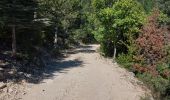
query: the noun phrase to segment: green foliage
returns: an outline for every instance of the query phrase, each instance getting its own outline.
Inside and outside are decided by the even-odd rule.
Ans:
[[[164,10],[164,13],[168,14],[169,17],[170,15],[170,6],[169,8],[170,2],[167,0],[156,0],[157,5],[163,12]]]
[[[159,19],[158,17],[158,22],[160,25],[164,25],[168,24],[169,20],[168,15],[163,13],[164,12],[160,12]]]
[[[97,40],[97,41],[102,42],[103,36],[104,28],[100,27],[95,31],[93,31],[93,33],[95,37]]]
[[[50,35],[53,39],[55,36],[55,34],[57,34],[58,42],[57,44],[58,46],[64,48],[61,46],[66,45],[68,45],[69,40],[73,40],[69,38],[73,38],[73,33],[80,25],[81,24],[79,20],[80,14],[79,10],[81,9],[80,2],[77,0],[70,0],[72,1],[66,0],[39,0],[39,6],[40,12],[39,10],[39,15],[46,25],[51,28],[50,30],[46,30],[45,33],[48,37],[48,34],[52,34]],[[46,40],[53,44],[54,39],[52,42],[50,38],[48,39],[50,40]],[[51,33],[47,32],[50,31]]]
[[[94,34],[92,32],[94,28],[93,28],[94,26],[92,20],[93,20],[92,15],[93,17],[92,10],[92,9],[90,5],[91,5],[90,0],[87,4],[87,1],[82,1],[81,5],[80,5],[81,7],[80,11],[78,16],[79,16],[76,21],[77,22],[80,24],[76,26],[78,27],[74,30],[76,31],[73,31],[73,35],[74,39],[83,43],[92,43],[96,42],[95,37],[94,39]]]
[[[136,35],[134,34],[139,32],[139,29],[141,25],[142,25],[145,19],[145,15],[140,4],[137,2],[133,0],[122,0],[117,2],[116,2],[114,6],[113,5],[114,13],[114,19],[115,17],[114,22],[115,22],[113,26],[116,29],[118,29],[122,31],[123,32],[119,32],[129,39],[127,40],[130,40],[131,35],[132,37]],[[134,6],[135,5],[137,6]]]
[[[116,61],[118,62],[116,63],[118,63],[124,67],[130,69],[132,69],[133,61],[133,57],[131,55],[125,54],[119,54]]]
[[[74,36],[74,40],[78,42],[81,42],[86,44],[89,43],[95,43],[96,41],[94,37],[94,34],[90,33],[91,31],[87,29],[78,29],[74,31],[74,35],[72,36]]]
[[[141,4],[147,13],[150,13],[154,7],[155,5],[155,4],[154,0],[138,0]]]
[[[1,0],[0,3],[0,9],[1,7],[0,11],[1,15],[0,17],[1,21],[5,23],[5,25],[14,25],[12,24],[20,25],[24,25],[25,27],[28,26],[26,27],[30,26],[27,24],[31,24],[32,20],[33,22],[34,17],[34,13],[36,10],[37,6],[37,2],[32,0],[22,1],[24,0],[12,0],[14,1],[8,0]]]
[[[96,17],[100,23],[98,30],[95,33],[95,38],[96,36],[98,41],[102,44],[104,53],[106,55],[112,56],[114,50],[111,48],[118,47],[118,49],[124,49],[121,51],[126,51],[126,49],[130,47],[127,46],[129,46],[133,43],[133,39],[138,35],[139,29],[142,25],[145,20],[145,14],[143,10],[142,11],[142,7],[137,1],[131,0],[120,0],[108,6],[96,6],[99,5],[96,0],[95,3],[95,5],[93,5],[96,10],[95,9]],[[108,44],[111,49],[109,51]],[[124,45],[126,46],[122,46],[122,44]],[[135,5],[137,6],[134,6]],[[100,7],[102,8],[99,8]]]
[[[6,0],[1,0],[0,3],[0,14],[1,12],[0,21],[0,42],[4,41],[3,42],[0,48],[5,49],[10,49],[12,40],[11,25],[16,25],[16,42],[17,52],[20,53],[28,54],[32,55],[35,50],[36,47],[41,48],[48,48],[49,51],[54,49],[54,40],[56,33],[57,35],[57,49],[63,49],[69,45],[74,43],[77,42],[82,41],[88,43],[95,42],[94,36],[92,32],[94,26],[92,22],[93,18],[92,19],[93,14],[91,8],[92,8],[91,4],[91,0],[80,0],[82,1],[76,0],[29,0],[25,1],[21,0],[12,0],[14,1]]]
[[[154,92],[152,94],[156,100],[166,100],[162,98],[167,98],[162,96],[164,96],[165,93],[166,95],[166,91],[169,84],[169,80],[165,79],[160,76],[156,77],[154,77],[151,75],[147,73],[142,73],[144,74],[137,74],[137,77],[142,80],[145,84],[148,84],[146,85],[150,87],[149,88]]]
[[[112,7],[112,5],[113,5],[115,1],[118,1],[116,0],[93,0],[92,4],[95,9],[95,11],[100,11],[100,10],[105,8],[108,7]]]
[[[169,19],[170,13],[169,4],[170,2],[166,0],[150,0],[24,0],[1,0],[0,3],[0,42],[3,45],[0,45],[0,49],[6,50],[11,49],[12,36],[11,33],[11,26],[16,24],[16,41],[18,52],[25,56],[26,55],[25,59],[30,59],[30,62],[38,62],[40,66],[42,62],[41,60],[44,53],[43,51],[47,50],[57,57],[59,53],[60,55],[60,50],[67,48],[69,44],[72,44],[76,42],[91,43],[98,41],[101,46],[101,51],[104,56],[108,56],[112,57],[114,54],[116,48],[118,53],[116,54],[117,58],[117,62],[132,71],[135,71],[138,77],[146,82],[155,92],[155,98],[160,98],[164,96],[169,96],[168,91],[169,87],[169,83],[170,67],[169,69],[170,52],[169,47],[166,48],[163,37],[165,35],[160,35],[163,31],[158,30],[165,26],[169,23]],[[150,27],[154,24],[147,26],[143,23],[145,23],[147,15],[145,14],[150,14],[155,6],[158,6],[162,10],[157,21],[160,24]],[[140,28],[145,25],[146,30],[141,33]],[[134,70],[133,65],[137,63],[139,69]],[[54,41],[57,37],[57,47],[54,46]],[[155,76],[150,73],[148,72],[155,72]],[[136,39],[139,38],[138,45]]]
[[[136,74],[138,78],[139,78],[146,83],[148,87],[152,90],[153,95],[156,100],[163,100],[169,97],[169,87],[168,89],[169,83],[170,70],[169,65],[169,48],[166,43],[167,43],[166,37],[165,33],[167,32],[165,28],[166,28],[166,21],[167,17],[163,14],[158,11],[159,10],[154,10],[154,12],[152,12],[152,15],[148,17],[148,23],[144,24],[144,25],[140,32],[142,33],[137,36],[137,38],[131,38],[132,40],[136,39],[136,41],[131,43],[133,44],[132,45],[128,45],[128,50],[127,54],[122,54],[118,56],[117,61],[118,63],[131,70]]]
[[[130,70],[135,72],[139,78],[145,82],[153,91],[154,98],[159,99],[157,100],[162,100],[169,96],[168,88],[169,84],[169,77],[170,73],[169,64],[169,52],[168,54],[169,49],[166,49],[165,40],[167,44],[167,42],[164,37],[166,32],[162,29],[165,29],[168,22],[168,6],[166,10],[160,11],[158,17],[156,14],[151,18],[146,19],[147,15],[151,14],[154,9],[158,3],[154,2],[154,0],[138,0],[139,2],[132,0],[119,0],[108,5],[106,4],[106,0],[99,0],[101,1],[94,0],[93,5],[94,10],[95,14],[94,19],[97,24],[93,24],[96,26],[93,32],[97,40],[101,45],[101,51],[104,56],[113,56],[115,47],[118,49],[118,53],[117,62]],[[145,24],[146,20],[147,21],[152,24]],[[167,0],[165,4],[162,2],[163,6],[167,4]],[[143,31],[140,29],[144,25]],[[154,17],[156,17],[159,19],[154,20]],[[136,39],[143,41],[138,41],[138,45]],[[141,45],[144,47],[139,47]],[[135,66],[136,62],[138,64]],[[163,1],[165,0],[158,0]]]
[[[165,63],[162,63],[158,64],[156,68],[157,70],[160,74],[161,75],[165,74],[164,73],[164,71],[169,70],[169,65]],[[164,78],[165,78],[165,77],[164,76]],[[167,77],[166,76],[166,78],[167,78]]]
[[[34,0],[29,0],[25,1],[21,0],[1,0],[0,3],[0,11],[1,15],[0,18],[0,22],[2,22],[0,30],[2,35],[0,35],[0,37],[4,42],[6,48],[11,48],[11,45],[8,43],[11,42],[12,44],[12,39],[11,39],[13,31],[12,33],[12,30],[15,25],[16,40],[15,38],[18,49],[18,51],[25,52],[31,51],[30,50],[30,48],[37,45],[41,45],[42,39],[41,41],[41,37],[40,26],[36,25],[39,23],[36,21],[35,20],[35,12],[37,12],[38,4],[39,3]],[[35,28],[33,27],[38,26]]]

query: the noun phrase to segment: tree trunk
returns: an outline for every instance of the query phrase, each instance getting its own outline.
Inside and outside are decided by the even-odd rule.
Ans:
[[[114,46],[114,54],[113,59],[115,60],[116,59],[117,49],[115,43]]]
[[[12,25],[12,56],[15,57],[16,55],[16,26],[14,25]]]
[[[55,32],[54,41],[54,48],[57,48],[58,40],[58,36],[57,31],[58,33],[58,28],[55,28]]]
[[[54,48],[57,48],[58,37],[56,32],[55,34],[54,41]]]

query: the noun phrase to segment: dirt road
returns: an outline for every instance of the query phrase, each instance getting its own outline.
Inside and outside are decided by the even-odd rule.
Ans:
[[[41,83],[39,84],[35,84],[30,87],[28,93],[24,95],[21,98],[21,100],[140,100],[140,97],[144,95],[146,90],[141,87],[143,86],[137,85],[142,83],[135,78],[134,78],[133,74],[129,72],[124,69],[119,67],[115,64],[112,63],[111,60],[107,60],[103,58],[97,53],[95,51],[98,46],[99,45],[90,45],[88,46],[84,46],[79,48],[73,53],[68,57],[60,61],[58,65],[52,66],[55,68],[61,68],[60,71],[53,72],[53,77],[46,79]]]

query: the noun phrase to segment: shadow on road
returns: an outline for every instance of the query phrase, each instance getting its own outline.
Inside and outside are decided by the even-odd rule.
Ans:
[[[30,66],[24,65],[26,66],[20,65],[19,65],[17,61],[16,61],[8,55],[7,55],[0,53],[0,83],[1,81],[6,82],[10,81],[17,82],[22,82],[20,81],[25,80],[29,83],[37,84],[41,83],[44,79],[50,79],[54,77],[56,72],[61,73],[67,73],[70,68],[79,67],[83,67],[83,61],[79,59],[69,60],[65,60],[64,58],[56,60],[52,60],[50,63],[49,61],[46,67],[40,67]],[[84,53],[93,53],[97,51],[93,50],[92,51],[92,46],[78,46],[80,47],[76,47],[76,49],[72,50],[67,50],[66,54],[71,55],[71,54]]]
[[[71,54],[84,53],[95,53],[97,51],[92,49],[94,47],[89,45],[81,46],[83,45],[79,46],[78,45],[77,49],[71,50],[66,53]]]
[[[66,73],[68,72],[70,68],[79,67],[83,67],[83,61],[82,61],[78,59],[74,59],[76,60],[72,60],[64,61],[66,60],[60,61],[55,61],[49,62],[51,63],[44,68],[42,69],[44,70],[37,70],[40,71],[35,73],[37,74],[28,73],[32,76],[26,78],[27,82],[36,84],[41,82],[45,79],[50,79],[54,77],[56,72],[61,73]]]

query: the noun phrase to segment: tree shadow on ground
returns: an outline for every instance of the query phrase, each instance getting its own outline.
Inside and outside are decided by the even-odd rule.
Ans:
[[[35,72],[34,74],[32,73],[27,73],[29,76],[30,74],[30,76],[26,78],[26,79],[28,83],[32,83],[36,84],[41,82],[45,79],[50,79],[54,77],[56,72],[61,73],[67,73],[71,68],[78,67],[83,67],[83,61],[82,61],[79,59],[75,59],[73,60],[69,60],[55,61],[55,60],[51,62],[49,63],[51,64],[49,64],[41,70],[36,70],[40,72]]]
[[[83,45],[80,46],[78,46],[77,49],[71,50],[66,53],[71,54],[84,53],[95,53],[97,51],[92,49],[93,46],[87,45],[83,46]]]
[[[66,70],[71,68],[78,67],[82,67],[84,62],[79,59],[69,60],[54,60],[48,63],[46,67],[40,67],[32,66],[28,65],[28,67],[25,63],[25,65],[21,64],[21,63],[9,58],[4,61],[4,59],[2,60],[1,56],[0,58],[0,62],[1,60],[0,67],[0,82],[4,81],[3,82],[5,83],[10,81],[15,82],[17,83],[22,81],[23,80],[27,81],[28,83],[32,83],[37,84],[44,80],[44,79],[48,79],[54,77],[52,76],[56,76],[53,74],[57,72],[60,73],[67,73],[67,71]]]
[[[29,83],[37,84],[41,83],[44,79],[50,79],[54,77],[56,72],[61,73],[67,73],[70,68],[79,67],[83,67],[83,61],[79,59],[67,60],[63,59],[51,60],[52,61],[47,63],[46,67],[40,67],[32,66],[29,64],[21,62],[16,61],[14,58],[10,57],[10,55],[6,54],[0,53],[0,82],[4,82],[5,83],[10,81],[18,83],[22,82],[24,80]],[[96,50],[91,50],[92,47],[90,46],[82,46],[77,49],[71,51],[74,51],[67,54],[76,54],[81,52],[82,53],[94,53],[95,51]]]

